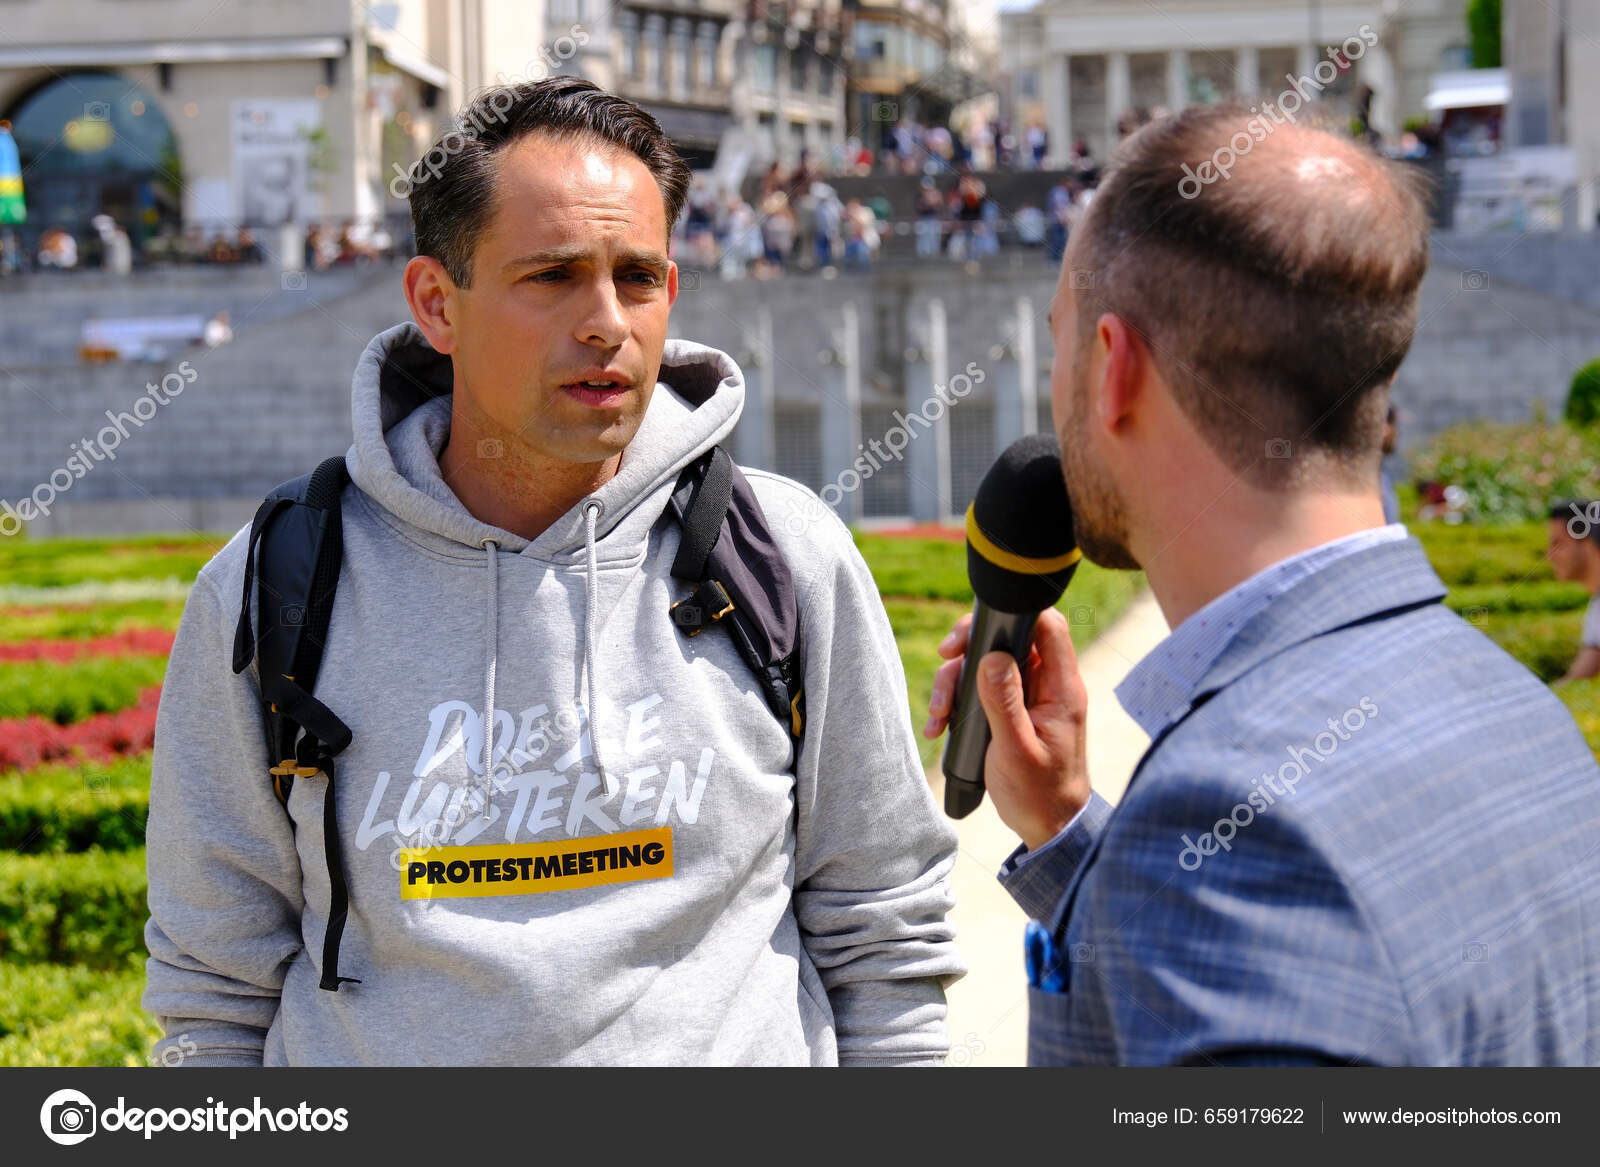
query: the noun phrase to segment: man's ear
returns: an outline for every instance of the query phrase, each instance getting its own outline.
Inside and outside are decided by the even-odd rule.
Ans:
[[[455,328],[459,291],[450,275],[438,260],[429,256],[416,256],[407,263],[403,278],[405,296],[415,321],[433,348],[443,354],[450,354],[456,346]]]
[[[1146,373],[1149,354],[1142,338],[1134,328],[1114,313],[1104,313],[1097,319],[1092,367],[1099,366],[1099,382],[1091,382],[1092,403],[1099,424],[1108,431],[1119,430],[1139,406],[1142,381]]]

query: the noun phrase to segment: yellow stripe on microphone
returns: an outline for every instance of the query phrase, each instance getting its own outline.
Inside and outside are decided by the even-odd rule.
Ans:
[[[969,543],[986,560],[1001,568],[1021,574],[1034,575],[1047,575],[1059,572],[1075,564],[1081,557],[1081,550],[1076,547],[1063,555],[1047,558],[1035,558],[1022,556],[1005,550],[988,539],[979,527],[975,514],[975,504],[971,504],[966,514],[966,532]]]

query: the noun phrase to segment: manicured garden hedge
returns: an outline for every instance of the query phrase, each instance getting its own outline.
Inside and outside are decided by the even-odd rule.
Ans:
[[[28,854],[0,853],[0,962],[78,964],[99,968],[122,967],[130,956],[143,954],[143,928],[147,913],[145,856],[143,848],[121,852],[93,850],[77,854]]]

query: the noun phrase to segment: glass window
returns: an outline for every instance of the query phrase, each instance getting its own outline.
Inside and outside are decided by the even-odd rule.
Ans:
[[[637,11],[624,8],[619,17],[623,51],[623,70],[625,75],[631,78],[638,78],[641,72],[640,55],[640,27]]]
[[[671,83],[672,92],[677,96],[682,97],[687,95],[692,80],[691,73],[692,44],[689,22],[682,20],[674,22],[671,41],[672,47]]]
[[[698,31],[698,83],[704,87],[714,87],[717,82],[717,57],[720,38],[718,26],[711,22],[701,22]]]
[[[665,88],[666,80],[665,21],[660,15],[652,14],[646,17],[644,23],[646,48],[649,58],[649,77],[654,86],[661,90]]]
[[[789,66],[790,70],[789,83],[792,90],[803,91],[807,86],[807,53],[803,46],[791,50],[789,57]]]
[[[776,87],[776,46],[770,43],[755,45],[753,65],[753,85],[759,90],[770,91]]]

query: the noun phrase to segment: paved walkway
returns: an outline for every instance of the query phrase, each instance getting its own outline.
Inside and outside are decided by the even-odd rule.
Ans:
[[[978,810],[958,824],[961,842],[953,879],[957,901],[952,917],[958,927],[958,941],[972,971],[949,991],[950,1065],[1019,1066],[1026,1064],[1026,988],[1023,970],[1022,941],[1026,917],[1000,885],[994,874],[1019,841],[998,817],[987,797]],[[1137,661],[1167,634],[1167,626],[1154,599],[1147,590],[1130,605],[1121,619],[1082,654],[1079,664],[1089,695],[1088,743],[1090,770],[1095,790],[1113,803],[1118,800],[1149,739],[1117,704],[1113,690]],[[943,781],[936,764],[929,779],[942,806]]]

